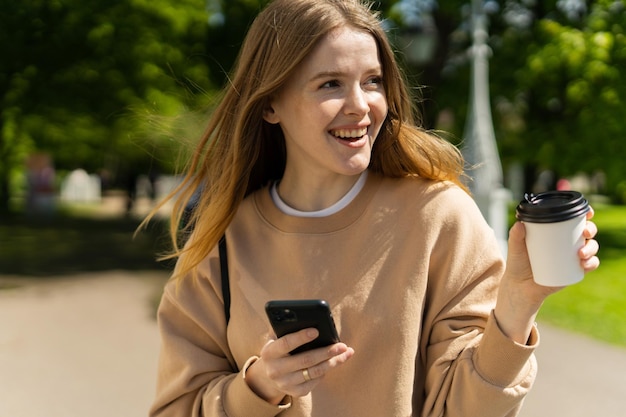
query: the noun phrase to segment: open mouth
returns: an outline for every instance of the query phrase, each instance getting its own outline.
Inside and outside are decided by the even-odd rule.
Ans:
[[[361,138],[367,134],[367,127],[356,129],[346,129],[330,130],[330,134],[339,139],[350,141],[355,141]]]

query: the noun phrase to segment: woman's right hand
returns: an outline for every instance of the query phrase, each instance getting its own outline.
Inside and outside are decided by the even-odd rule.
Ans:
[[[285,396],[300,397],[307,395],[316,387],[327,373],[342,365],[353,356],[354,350],[343,343],[337,343],[329,346],[291,355],[290,351],[315,339],[318,335],[318,331],[312,327],[287,335],[275,340],[271,340],[261,349],[260,358],[249,367],[246,373],[246,381],[250,388],[260,397],[273,404],[279,404]]]

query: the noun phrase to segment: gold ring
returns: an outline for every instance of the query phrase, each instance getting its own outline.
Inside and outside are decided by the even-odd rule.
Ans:
[[[307,382],[313,380],[309,374],[309,370],[307,369],[303,369],[302,372],[303,377],[306,383]]]

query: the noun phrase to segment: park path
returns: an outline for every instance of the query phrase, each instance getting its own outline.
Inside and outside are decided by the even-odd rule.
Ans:
[[[159,293],[167,277],[160,273],[132,273],[124,270],[51,280],[12,279],[0,276],[0,287],[16,282],[22,284],[20,288],[0,290],[0,417],[145,417],[153,396],[159,343],[152,301]],[[535,387],[527,399],[520,417],[624,417],[626,408],[626,349],[609,346],[540,323],[541,345],[537,351],[540,371]]]
[[[154,391],[159,340],[151,301],[157,296],[165,281],[167,275],[156,273],[107,272],[90,274],[64,279],[32,280],[22,278],[13,281],[3,278],[0,283],[24,283],[21,288],[0,290],[0,417],[135,417],[146,416]]]
[[[540,344],[536,352],[539,369],[538,377],[533,388],[526,399],[525,404],[519,417],[626,417],[626,348],[608,345],[581,335],[571,333],[539,322]]]

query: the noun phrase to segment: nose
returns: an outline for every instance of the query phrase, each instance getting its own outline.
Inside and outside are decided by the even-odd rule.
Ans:
[[[345,113],[350,114],[363,115],[368,113],[370,109],[367,94],[360,85],[350,88],[345,101]]]

